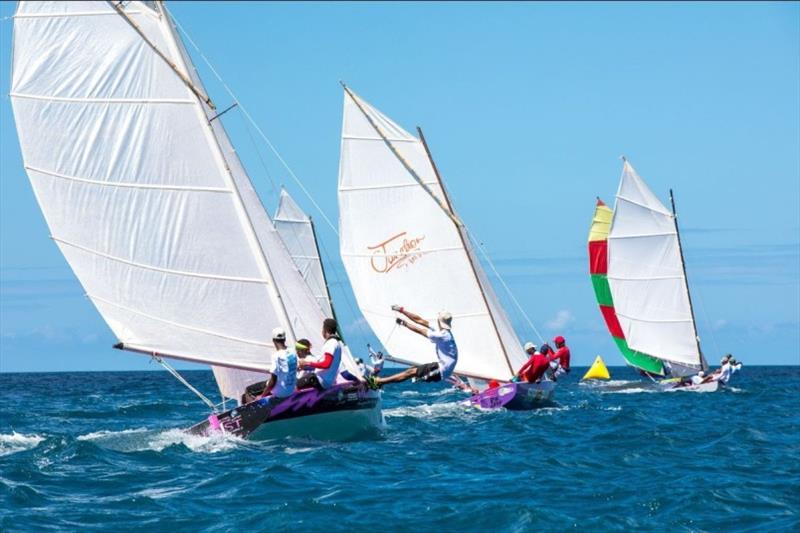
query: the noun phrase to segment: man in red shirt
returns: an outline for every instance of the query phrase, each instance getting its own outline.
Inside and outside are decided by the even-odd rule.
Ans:
[[[549,362],[548,358],[538,351],[533,343],[527,342],[524,348],[526,352],[530,357],[528,361],[520,368],[516,375],[520,381],[533,382],[539,381],[548,367]]]
[[[557,350],[550,358],[550,360],[558,365],[558,367],[554,373],[555,377],[556,377],[564,373],[570,373],[570,349],[566,346],[564,337],[559,335],[553,339]]]

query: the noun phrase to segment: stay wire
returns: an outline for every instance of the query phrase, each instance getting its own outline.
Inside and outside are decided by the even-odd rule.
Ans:
[[[484,258],[510,298],[533,332],[543,344],[546,342],[544,338],[535,326],[529,316],[525,311],[501,274],[500,274],[495,265],[486,251],[484,245],[464,226],[467,233],[472,241],[481,252]]]

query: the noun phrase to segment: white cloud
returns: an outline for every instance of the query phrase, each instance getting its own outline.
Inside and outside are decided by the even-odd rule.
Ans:
[[[549,320],[545,323],[545,327],[551,330],[561,330],[571,323],[574,322],[575,318],[571,311],[564,309],[566,310],[560,310],[557,312],[555,317]]]

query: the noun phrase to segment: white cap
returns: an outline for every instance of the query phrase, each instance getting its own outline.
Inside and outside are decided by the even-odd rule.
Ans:
[[[524,351],[526,351],[526,352],[532,349],[534,350],[537,348],[536,345],[531,342],[527,342],[524,346]]]
[[[277,327],[272,330],[272,339],[274,340],[278,340],[285,341],[286,339],[286,334],[284,329],[280,327]]]
[[[438,319],[442,328],[445,329],[451,329],[452,319],[453,318],[451,313],[447,311],[440,311],[438,315]]]
[[[705,376],[705,372],[701,370],[702,371],[699,371],[697,375],[700,377],[704,377]]]

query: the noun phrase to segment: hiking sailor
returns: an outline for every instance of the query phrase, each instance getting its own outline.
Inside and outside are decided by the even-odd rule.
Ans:
[[[724,385],[728,383],[733,373],[741,369],[741,363],[737,363],[731,354],[726,354],[720,362],[720,368],[705,378],[701,383],[706,383],[712,381],[718,381]]]
[[[286,334],[283,328],[278,327],[272,330],[272,341],[276,351],[273,353],[268,371],[271,375],[267,381],[254,384],[247,387],[242,403],[248,403],[257,398],[267,398],[270,405],[275,404],[294,393],[297,379],[297,356],[286,349]]]
[[[397,318],[396,321],[399,326],[404,327],[417,334],[427,338],[435,345],[437,361],[408,368],[404,371],[384,378],[371,378],[372,383],[376,385],[401,382],[410,379],[428,382],[436,382],[448,379],[454,371],[458,357],[458,352],[456,343],[451,332],[452,316],[449,312],[443,311],[438,314],[437,321],[438,328],[434,329],[428,321],[402,307],[393,305],[392,309],[408,318],[411,322],[407,321],[402,318]]]
[[[304,375],[298,379],[297,388],[300,389],[313,387],[322,390],[332,387],[336,383],[342,356],[342,344],[337,332],[338,328],[337,321],[331,318],[326,318],[323,323],[322,335],[325,340],[322,349],[322,356],[316,357],[312,356],[301,361],[298,366],[302,370],[309,370],[313,372]]]

